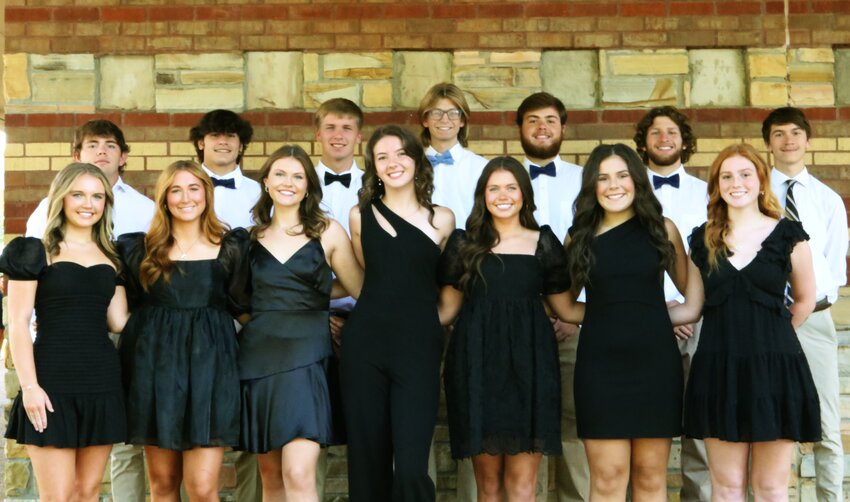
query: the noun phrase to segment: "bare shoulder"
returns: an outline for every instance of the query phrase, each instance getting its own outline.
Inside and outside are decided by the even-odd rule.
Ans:
[[[670,219],[664,216],[664,222],[665,228],[669,237],[679,236],[680,238],[680,233],[674,222]]]
[[[449,208],[441,206],[433,206],[434,212],[434,226],[441,230],[449,229],[449,231],[454,230],[455,226],[455,217],[453,212]]]

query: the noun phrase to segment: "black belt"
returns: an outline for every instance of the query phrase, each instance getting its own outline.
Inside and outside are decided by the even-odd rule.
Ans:
[[[832,304],[829,301],[827,297],[823,298],[817,302],[814,308],[813,313],[819,312],[827,309],[830,308]]]

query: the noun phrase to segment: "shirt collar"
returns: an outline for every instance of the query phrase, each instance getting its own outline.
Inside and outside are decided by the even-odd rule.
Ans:
[[[659,177],[663,178],[667,178],[671,177],[675,175],[680,175],[680,178],[686,174],[686,172],[684,168],[684,164],[680,164],[676,170],[665,176],[657,173],[648,168],[648,174],[651,176]]]
[[[359,168],[357,166],[356,159],[354,159],[351,166],[348,170],[338,173],[337,173],[332,169],[327,166],[320,160],[317,165],[317,169],[323,176],[325,172],[337,175],[341,175],[354,172],[355,171],[359,171]]]
[[[544,160],[540,166],[541,167],[545,166],[551,162],[555,162],[556,170],[559,166],[561,161],[560,156],[555,157],[550,159]],[[523,158],[523,166],[527,169],[525,170],[530,170],[530,165],[535,164],[529,160],[525,155]]]
[[[119,177],[115,184],[112,187],[113,192],[118,191],[124,193],[128,191],[129,186],[124,183],[121,177]]]
[[[224,175],[219,175],[215,173],[210,170],[202,163],[202,169],[212,178],[223,179],[234,179],[234,184],[236,189],[240,188],[243,177],[240,166],[238,165],[230,172]]]
[[[777,185],[781,185],[790,179],[793,179],[804,187],[808,185],[811,176],[806,166],[795,176],[793,178],[788,176],[773,166],[771,176],[772,181]]]
[[[458,142],[448,150],[451,154],[453,159],[457,159],[464,152],[464,147]],[[436,151],[433,147],[429,145],[426,150],[425,154],[433,156],[438,155],[441,153]]]

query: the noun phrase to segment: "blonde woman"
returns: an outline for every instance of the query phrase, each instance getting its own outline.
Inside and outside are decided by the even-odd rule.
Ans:
[[[148,234],[127,234],[119,239],[119,247],[128,277],[128,293],[133,314],[120,347],[128,392],[128,434],[130,443],[145,445],[152,501],[178,501],[181,480],[191,501],[218,500],[218,480],[224,449],[239,444],[239,380],[236,361],[237,345],[233,318],[243,312],[241,294],[245,291],[242,252],[249,236],[241,228],[230,233],[214,214],[212,182],[197,163],[179,160],[164,170],[157,181],[155,198],[156,212]]]
[[[120,364],[117,352],[108,337],[108,331],[120,332],[126,320],[126,301],[123,287],[118,282],[120,263],[111,239],[111,214],[113,198],[110,185],[100,169],[90,164],[75,163],[66,167],[56,176],[49,190],[47,227],[43,239],[19,237],[9,243],[0,259],[0,270],[9,276],[9,330],[12,355],[21,385],[10,414],[6,437],[25,445],[33,466],[40,496],[44,500],[98,501],[101,481],[112,444],[124,441],[126,436],[124,394],[120,384]],[[39,317],[36,341],[31,338],[29,324],[35,310]]]

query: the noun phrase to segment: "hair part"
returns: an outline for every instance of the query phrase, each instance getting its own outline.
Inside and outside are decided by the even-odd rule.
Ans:
[[[113,231],[112,212],[114,204],[114,199],[112,190],[108,180],[102,170],[95,165],[77,162],[69,164],[58,173],[51,183],[48,194],[48,207],[47,224],[42,239],[47,256],[51,258],[58,256],[61,244],[65,238],[67,218],[64,212],[64,199],[71,191],[73,185],[81,176],[88,175],[97,179],[102,183],[106,200],[101,218],[92,227],[91,232],[92,240],[116,268],[120,270],[120,260],[113,241]]]
[[[330,222],[328,217],[321,207],[323,193],[321,183],[312,161],[303,148],[297,145],[284,145],[275,151],[264,163],[260,171],[260,179],[264,187],[258,201],[252,209],[253,219],[255,223],[251,230],[251,235],[254,240],[261,238],[272,222],[272,211],[275,203],[269,193],[267,181],[274,163],[282,159],[291,158],[299,162],[304,170],[307,182],[307,190],[305,198],[300,202],[298,211],[300,222],[300,231],[288,231],[289,236],[303,234],[311,239],[320,239],[322,234],[328,227]]]
[[[454,84],[445,82],[436,84],[429,89],[423,97],[419,105],[418,114],[420,125],[426,118],[427,112],[435,107],[437,102],[441,99],[447,99],[453,102],[454,104],[461,112],[464,125],[460,127],[457,138],[459,143],[464,147],[468,147],[468,139],[469,119],[471,114],[469,105],[463,92],[459,87]],[[431,142],[431,134],[428,128],[423,126],[420,134],[420,138],[424,146],[429,146]]]
[[[321,125],[322,121],[326,116],[331,114],[344,117],[353,117],[356,121],[358,130],[362,128],[364,123],[364,114],[360,107],[350,100],[345,98],[332,98],[322,103],[319,107],[314,116],[314,126],[317,130]]]
[[[72,156],[77,158],[81,152],[84,141],[88,138],[100,138],[113,139],[118,145],[122,153],[130,153],[130,148],[126,141],[122,130],[115,124],[109,120],[101,119],[97,119],[86,122],[75,130],[71,146],[72,150]],[[119,175],[124,173],[126,163],[119,166]]]
[[[190,129],[189,138],[195,149],[199,160],[202,164],[204,161],[203,149],[198,146],[199,142],[203,141],[206,135],[211,134],[234,133],[239,137],[240,143],[240,151],[237,157],[236,162],[241,165],[244,153],[251,141],[253,134],[253,128],[249,122],[233,111],[221,109],[217,109],[206,113],[200,120],[197,125]]]
[[[552,107],[557,111],[560,121],[561,127],[567,123],[567,111],[562,101],[550,93],[544,92],[539,92],[530,95],[523,100],[517,109],[516,118],[516,124],[521,127],[524,121],[525,115],[530,112]]]
[[[636,130],[633,140],[644,164],[648,165],[650,159],[647,149],[646,141],[648,132],[654,121],[658,117],[666,117],[673,121],[679,128],[682,140],[682,151],[680,155],[680,159],[682,163],[687,163],[691,156],[697,149],[697,139],[688,121],[688,117],[673,106],[662,106],[653,108],[647,112],[639,122],[635,125]]]
[[[803,111],[797,107],[783,107],[772,110],[764,120],[762,124],[762,136],[766,145],[770,142],[770,135],[772,126],[779,126],[787,124],[794,124],[805,131],[807,139],[812,138],[812,128]]]
[[[659,281],[663,281],[663,272],[671,267],[675,259],[675,250],[668,237],[661,206],[654,193],[650,183],[646,167],[636,152],[625,144],[600,144],[591,152],[582,174],[582,186],[574,204],[574,218],[571,230],[571,240],[567,248],[568,266],[572,280],[572,288],[575,293],[590,284],[590,272],[595,262],[592,246],[605,213],[598,201],[596,191],[601,164],[607,159],[616,156],[625,162],[634,186],[634,199],[632,205],[635,216],[648,233],[651,244],[658,250],[660,256],[659,265]]]
[[[723,164],[727,159],[738,156],[750,161],[754,166],[759,180],[761,189],[757,200],[759,211],[766,216],[776,219],[781,218],[782,210],[778,200],[770,188],[770,174],[771,168],[761,155],[750,144],[732,144],[722,150],[715,159],[709,169],[708,182],[708,191],[709,199],[707,211],[707,219],[704,235],[704,243],[707,250],[707,260],[710,271],[714,271],[718,268],[720,259],[729,257],[729,251],[726,241],[729,230],[728,206],[721,196],[719,185],[720,170]]]
[[[205,197],[205,207],[200,217],[199,223],[203,237],[213,244],[220,244],[223,235],[228,230],[228,226],[217,218],[214,208],[214,188],[209,177],[197,162],[187,160],[180,160],[171,164],[161,172],[156,182],[155,195],[155,212],[148,232],[145,237],[146,254],[140,265],[140,282],[145,292],[161,278],[167,283],[170,279],[174,264],[168,255],[175,243],[173,235],[173,218],[168,208],[167,194],[178,172],[188,172],[198,179],[203,186]]]

